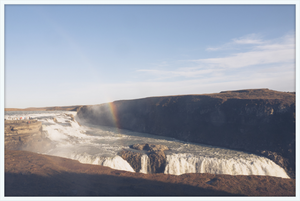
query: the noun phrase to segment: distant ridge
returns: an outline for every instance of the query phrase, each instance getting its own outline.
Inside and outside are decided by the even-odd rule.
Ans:
[[[142,98],[134,99],[127,99],[130,100],[138,100],[152,98],[174,97],[189,96],[208,96],[214,98],[219,98],[224,100],[231,99],[279,99],[286,98],[286,94],[291,94],[292,96],[296,93],[294,92],[283,92],[279,91],[271,90],[267,88],[262,88],[258,89],[248,89],[234,90],[222,91],[218,93],[200,94],[185,94],[181,95],[159,96],[154,96]],[[5,108],[5,111],[53,111],[57,110],[68,111],[76,111],[80,109],[83,105],[77,105],[75,106],[61,106],[45,107],[41,107],[19,108]],[[113,102],[126,101],[124,100],[117,100]]]
[[[57,110],[64,111],[78,111],[76,110],[82,106],[55,106],[53,107],[40,107],[42,108],[34,107],[26,108],[22,109],[18,108],[5,108],[5,111],[59,111]]]
[[[219,93],[233,92],[241,93],[244,92],[259,91],[267,91],[270,89],[266,88],[263,88],[259,89],[248,89],[234,90],[222,91]]]

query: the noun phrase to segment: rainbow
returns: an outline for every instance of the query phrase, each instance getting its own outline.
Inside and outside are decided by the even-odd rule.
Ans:
[[[108,103],[109,107],[109,108],[112,118],[113,119],[116,130],[117,135],[122,138],[120,138],[122,144],[125,145],[125,141],[124,143],[120,129],[120,125],[119,122],[117,109],[115,104],[114,102],[110,102]]]
[[[118,132],[120,128],[120,125],[118,119],[118,115],[115,103],[114,102],[110,102],[108,103],[110,111],[110,112],[114,122],[115,126],[117,129]]]

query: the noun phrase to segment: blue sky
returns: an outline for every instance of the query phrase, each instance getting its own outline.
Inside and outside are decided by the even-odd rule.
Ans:
[[[41,6],[24,5],[5,5],[5,108],[14,108],[100,104],[115,100],[140,98],[154,96],[212,93],[228,90],[259,88],[267,88],[280,91],[295,91],[295,7],[291,5],[149,5],[48,5]]]

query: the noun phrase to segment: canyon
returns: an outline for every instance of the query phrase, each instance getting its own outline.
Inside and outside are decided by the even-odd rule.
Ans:
[[[295,178],[295,93],[274,91],[267,89],[247,89],[249,90],[228,91],[212,94],[171,96],[161,97],[153,97],[131,100],[123,100],[97,105],[82,106],[78,108],[77,114],[79,118],[96,125],[102,125],[157,135],[171,137],[188,142],[193,142],[228,148],[248,152],[267,157],[283,168],[291,178]]]
[[[249,176],[200,173],[192,173],[180,175],[171,175],[162,173],[165,166],[165,156],[164,152],[168,147],[151,144],[133,144],[129,147],[131,151],[123,150],[118,154],[131,165],[136,172],[128,172],[98,165],[82,164],[75,160],[34,153],[50,149],[51,144],[43,132],[42,123],[35,120],[28,121],[22,120],[5,120],[5,196],[26,195],[24,196],[41,195],[65,195],[69,196],[80,195],[194,195],[206,195],[213,196],[220,195],[281,196],[295,196],[295,93],[281,92],[265,89],[248,89],[250,90],[229,91],[213,94],[154,97],[132,100],[123,100],[97,105],[93,105],[62,107],[38,108],[39,111],[53,111],[58,110],[77,111],[77,116],[83,121],[93,124],[170,137],[187,142],[211,145],[249,152],[269,158],[285,170],[291,179],[267,176],[247,175]],[[139,151],[143,151],[147,153],[151,167],[148,171],[153,174],[143,174],[141,164],[142,156]],[[15,109],[5,111],[17,111]]]

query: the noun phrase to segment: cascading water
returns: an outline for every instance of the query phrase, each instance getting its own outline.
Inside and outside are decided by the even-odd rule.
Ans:
[[[169,174],[180,175],[186,173],[205,173],[218,174],[241,175],[262,175],[275,176],[279,177],[288,178],[287,174],[277,165],[272,161],[265,158],[256,156],[245,158],[239,158],[235,157],[228,159],[214,157],[196,156],[192,154],[173,154],[167,156],[167,163],[164,174]]]
[[[148,173],[151,173],[150,162],[150,161],[148,156],[144,154],[143,156],[142,154],[141,161],[141,170],[138,172],[146,174]]]
[[[50,139],[52,144],[51,149],[41,152],[43,154],[58,156],[77,160],[82,163],[94,164],[106,166],[115,169],[135,172],[128,162],[117,154],[123,149],[128,149],[131,144],[162,144],[168,146],[171,150],[165,151],[166,157],[166,165],[164,173],[169,174],[178,175],[188,173],[208,173],[219,174],[242,175],[266,175],[287,178],[289,178],[285,171],[272,161],[266,158],[238,151],[203,145],[183,142],[172,138],[152,135],[107,127],[91,125],[79,121],[81,125],[76,121],[76,112],[54,111],[49,112],[41,111],[28,111],[24,112],[6,112],[5,117],[7,119],[22,117],[29,117],[42,121],[44,134]],[[151,173],[150,162],[148,156],[144,154],[141,158],[141,166],[140,173]],[[75,119],[70,116],[74,115]]]

